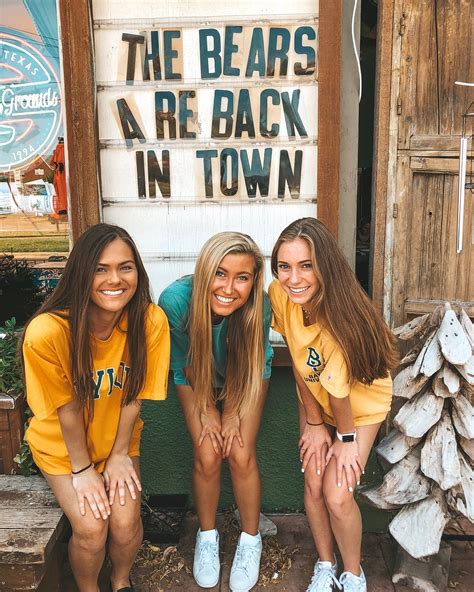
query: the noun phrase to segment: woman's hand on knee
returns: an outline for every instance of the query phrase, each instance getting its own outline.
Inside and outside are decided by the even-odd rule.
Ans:
[[[110,506],[104,486],[104,481],[101,475],[96,471],[92,465],[89,469],[77,475],[72,475],[72,485],[76,492],[80,513],[83,517],[86,513],[86,499],[92,512],[96,519],[102,519],[106,520],[110,514]]]
[[[240,430],[240,419],[238,415],[233,413],[224,411],[221,423],[221,434],[223,438],[223,458],[228,458],[230,454],[234,438],[236,438],[241,448],[243,448],[244,444]]]
[[[300,460],[302,463],[301,469],[304,473],[309,463],[314,454],[317,474],[321,475],[326,465],[325,458],[327,450],[332,444],[332,440],[327,428],[324,424],[313,426],[306,424],[298,444],[300,451]]]
[[[206,436],[209,436],[214,450],[217,455],[222,455],[224,445],[224,441],[221,432],[221,415],[215,406],[208,406],[205,412],[200,413],[201,428],[201,432],[197,446],[201,446]]]
[[[336,461],[336,482],[338,487],[342,487],[343,473],[345,474],[349,491],[353,492],[355,485],[360,483],[360,479],[364,469],[359,453],[357,442],[342,442],[336,439],[329,449],[326,456],[326,465],[333,456]]]
[[[127,487],[133,500],[137,498],[136,490],[141,491],[142,489],[140,481],[134,467],[131,459],[128,455],[120,454],[112,454],[107,460],[104,471],[104,479],[107,492],[108,490],[110,506],[114,503],[115,496],[118,489],[119,504],[123,506],[126,500],[125,487]]]

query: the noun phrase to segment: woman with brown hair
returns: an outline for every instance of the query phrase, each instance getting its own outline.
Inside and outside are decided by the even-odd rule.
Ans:
[[[25,434],[35,460],[72,525],[69,553],[70,564],[80,592],[98,592],[98,575],[104,559],[108,537],[108,550],[112,565],[111,592],[131,592],[129,574],[141,542],[139,446],[143,423],[139,416],[142,399],[165,399],[169,361],[169,327],[163,311],[152,302],[147,274],[132,238],[123,228],[107,224],[98,224],[85,231],[74,245],[61,278],[53,293],[27,325],[23,337],[22,350],[28,402],[34,415]]]
[[[193,276],[186,276],[174,282],[160,295],[159,304],[167,314],[171,329],[171,369],[188,430],[192,438],[194,459],[193,492],[200,528],[197,534],[193,570],[194,578],[200,587],[212,588],[219,582],[219,538],[216,528],[216,514],[220,491],[221,460],[228,458],[234,493],[240,513],[242,528],[230,575],[230,587],[233,592],[249,591],[257,582],[262,548],[261,538],[258,530],[260,507],[260,478],[256,456],[256,442],[271,368],[272,350],[269,344],[271,306],[263,287],[264,259],[256,244],[249,236],[234,232],[222,232],[210,238],[201,249]]]
[[[273,328],[285,338],[292,360],[299,400],[301,469],[305,477],[305,508],[319,557],[307,592],[330,592],[334,586],[347,592],[367,592],[366,580],[360,564],[362,526],[360,512],[353,496],[354,488],[358,485],[379,427],[389,411],[392,397],[392,385],[389,372],[397,363],[395,340],[360,286],[333,237],[321,222],[313,218],[303,218],[291,223],[281,234],[274,247],[271,260],[272,272],[276,279],[270,286],[269,293],[273,310]],[[344,571],[338,580],[336,559],[334,553],[334,538],[342,557]]]

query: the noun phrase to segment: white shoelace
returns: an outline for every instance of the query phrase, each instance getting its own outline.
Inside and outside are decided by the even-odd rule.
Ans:
[[[318,566],[318,568],[312,577],[309,588],[316,583],[317,579],[320,586],[326,586],[328,591],[330,591],[333,584],[340,590],[342,590],[341,584],[337,578],[334,574],[331,568],[327,568]]]
[[[237,551],[236,558],[235,569],[243,569],[247,575],[250,564],[257,565],[260,554],[260,550],[259,547],[250,545],[239,545]]]
[[[200,544],[200,557],[199,568],[210,566],[215,566],[215,561],[217,557],[217,544],[214,542],[208,542],[210,541]]]
[[[361,578],[356,576],[349,572],[345,572],[341,575],[340,582],[344,587],[344,592],[360,592],[361,588]]]

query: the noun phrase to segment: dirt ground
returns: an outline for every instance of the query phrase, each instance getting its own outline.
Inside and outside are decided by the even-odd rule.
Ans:
[[[269,516],[278,526],[278,535],[265,540],[259,583],[252,589],[256,592],[303,592],[310,581],[315,559],[315,553],[305,516],[301,514]],[[197,592],[202,589],[195,584],[192,575],[192,564],[195,534],[198,527],[196,515],[189,513],[186,517],[182,536],[177,547],[160,548],[143,544],[132,573],[135,592]],[[391,577],[395,548],[393,541],[388,534],[365,533],[363,538],[362,564],[367,577],[369,592],[410,592],[414,589],[392,584]],[[466,541],[451,541],[452,551],[449,575],[448,592],[474,592],[474,543]],[[219,517],[218,526],[221,537],[221,579],[212,592],[227,592],[230,569],[235,549],[237,531],[225,515]],[[68,564],[63,564],[61,592],[77,592]],[[101,592],[109,592],[109,568],[105,568],[101,575]]]

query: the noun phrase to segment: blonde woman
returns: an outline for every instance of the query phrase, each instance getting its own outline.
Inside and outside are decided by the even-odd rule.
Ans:
[[[391,407],[392,385],[389,370],[398,363],[393,336],[375,310],[357,281],[335,240],[322,223],[313,218],[303,218],[292,223],[282,232],[273,249],[271,264],[275,279],[269,290],[274,315],[273,328],[284,336],[292,359],[294,374],[299,395],[300,432],[299,449],[305,480],[305,507],[316,548],[319,556],[307,592],[331,592],[334,586],[347,592],[367,592],[366,579],[360,564],[362,525],[360,512],[353,496],[379,428]],[[335,539],[343,560],[343,572],[338,580],[334,548]]]
[[[259,249],[249,236],[233,232],[222,232],[210,238],[204,245],[198,257],[194,275],[181,278],[165,289],[158,302],[167,314],[171,330],[171,368],[187,427],[192,439],[194,456],[193,493],[200,526],[197,534],[193,570],[194,577],[198,585],[204,588],[214,587],[219,582],[219,537],[216,528],[216,513],[220,492],[220,474],[223,459],[228,459],[235,498],[240,512],[242,528],[230,575],[230,587],[233,592],[250,590],[257,582],[262,548],[261,538],[258,529],[261,485],[256,456],[256,441],[271,369],[272,350],[269,341],[271,309],[268,297],[263,290],[264,259]]]

